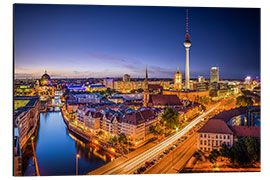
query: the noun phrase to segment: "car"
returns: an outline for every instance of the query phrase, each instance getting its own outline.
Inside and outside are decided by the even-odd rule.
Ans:
[[[167,154],[167,151],[164,151],[163,154]]]
[[[141,167],[141,172],[143,172],[147,169],[146,166],[142,166],[144,167]]]

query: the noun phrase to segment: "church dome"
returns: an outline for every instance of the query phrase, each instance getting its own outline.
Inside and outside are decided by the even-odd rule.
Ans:
[[[41,85],[49,85],[50,83],[51,78],[50,77],[47,73],[46,69],[45,72],[42,76],[41,79]]]

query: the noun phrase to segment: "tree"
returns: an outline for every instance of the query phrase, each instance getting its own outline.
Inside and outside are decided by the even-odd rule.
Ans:
[[[152,134],[157,135],[161,135],[162,133],[162,131],[160,126],[157,122],[157,124],[150,126],[149,130]]]
[[[120,144],[124,144],[122,143],[126,144],[127,142],[127,138],[125,134],[124,133],[120,133],[119,136],[118,141]]]
[[[98,136],[102,136],[104,134],[103,131],[99,131],[97,134]]]
[[[111,144],[116,145],[118,141],[116,136],[112,136],[114,137],[110,137],[108,140]]]
[[[228,147],[224,142],[221,146],[220,152],[221,156],[226,157],[230,157],[231,153],[229,148]]]
[[[220,155],[220,152],[218,150],[214,149],[210,152],[210,153],[209,157],[208,157],[210,161],[210,162],[214,164],[217,160],[217,159]]]
[[[236,105],[239,106],[252,106],[253,104],[252,98],[250,97],[249,97],[242,95],[244,96],[238,96],[236,99]]]
[[[257,161],[260,160],[260,145],[259,141],[254,138],[250,137],[247,137],[243,139],[244,141],[245,147],[246,145],[246,150],[251,162]]]
[[[231,148],[229,148],[225,145],[227,144],[222,144],[222,148],[220,150],[221,156],[229,158],[231,162],[236,164],[239,166],[249,165],[260,160],[260,141],[254,138],[250,137],[238,137],[237,140],[238,138],[237,142],[234,143]]]
[[[180,126],[179,118],[178,120],[179,115],[178,111],[176,111],[172,108],[166,108],[162,115],[161,116],[161,123],[167,128],[171,130],[175,129]]]

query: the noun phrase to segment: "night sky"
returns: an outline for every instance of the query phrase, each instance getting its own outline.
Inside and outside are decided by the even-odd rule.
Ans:
[[[115,6],[67,5],[38,5],[16,4],[14,10],[14,48],[15,78],[38,78],[43,74],[45,69],[52,78],[73,77],[119,77],[126,73],[135,78],[144,77],[146,65],[148,67],[149,77],[173,78],[178,66],[184,78],[185,64],[185,48],[183,44],[185,37],[185,23],[186,7],[159,7]],[[199,74],[209,79],[211,66],[220,66],[220,79],[242,79],[248,75],[254,77],[260,75],[260,9],[252,8],[189,8],[189,31],[191,44],[190,53],[190,78],[197,78]]]

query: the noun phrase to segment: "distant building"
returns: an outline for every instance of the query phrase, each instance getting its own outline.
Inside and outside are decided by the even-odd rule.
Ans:
[[[162,108],[169,107],[179,107],[183,105],[179,98],[178,99],[177,95],[173,95],[155,94],[149,94],[149,97],[144,100],[148,102],[144,102],[144,105],[148,107]]]
[[[115,94],[111,96],[108,97],[108,100],[112,101],[116,103],[132,102],[141,102],[143,99],[143,94],[141,93],[132,93],[128,94]]]
[[[210,82],[212,83],[216,82],[217,84],[219,81],[219,67],[211,67],[210,76]]]
[[[174,89],[178,91],[182,90],[182,73],[179,72],[179,68],[176,73],[174,75]]]
[[[209,97],[209,91],[170,91],[166,90],[168,91],[163,91],[163,94],[166,95],[177,95],[179,99],[193,101],[198,101],[196,100],[200,97]]]
[[[123,76],[123,81],[125,82],[130,81],[130,75],[126,74]]]
[[[105,87],[107,88],[114,89],[115,88],[114,85],[114,79],[110,78],[105,78],[103,81],[103,85],[107,86]]]
[[[49,75],[48,76],[46,69],[45,72],[42,76],[40,82],[42,86],[47,86],[51,84],[51,79]]]
[[[205,78],[202,76],[198,76],[198,82],[200,83],[204,83],[205,82]]]
[[[100,91],[105,91],[107,89],[105,85],[97,84],[93,84],[89,85],[86,89],[86,90],[91,92]]]
[[[194,86],[194,90],[199,91],[208,91],[209,89],[209,83],[207,82],[196,82],[198,83],[194,84],[195,88]]]

